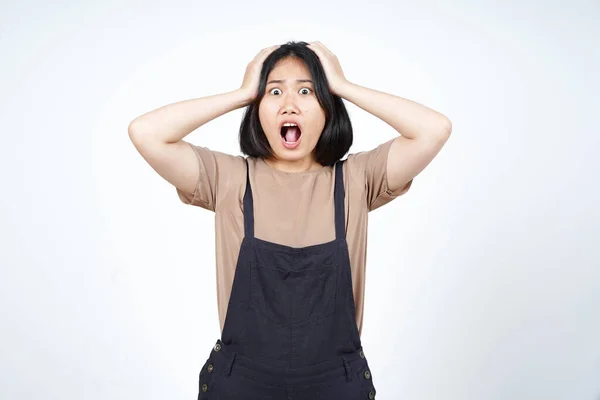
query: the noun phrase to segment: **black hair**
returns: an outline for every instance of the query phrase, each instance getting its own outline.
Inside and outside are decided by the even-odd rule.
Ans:
[[[241,152],[251,157],[270,158],[274,154],[260,123],[258,112],[259,105],[265,93],[267,77],[278,61],[288,57],[294,57],[304,62],[311,75],[314,85],[316,97],[324,111],[326,120],[324,128],[315,148],[316,161],[323,166],[332,166],[348,152],[352,144],[353,134],[351,122],[345,106],[341,98],[330,91],[325,72],[316,53],[309,48],[306,42],[298,42],[290,41],[276,49],[264,60],[260,76],[257,97],[246,107],[239,132],[239,140]]]

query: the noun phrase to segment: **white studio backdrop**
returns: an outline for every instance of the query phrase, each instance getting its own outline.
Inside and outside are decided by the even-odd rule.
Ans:
[[[128,123],[141,114],[173,102],[236,90],[241,84],[246,66],[262,48],[291,40],[320,41],[338,56],[346,77],[354,83],[417,101],[451,118],[453,134],[436,159],[416,179],[409,193],[370,214],[365,316],[362,339],[380,399],[431,400],[600,400],[600,299],[599,136],[600,6],[597,1],[425,2],[372,1],[351,5],[346,2],[117,2],[65,1],[57,3],[3,1],[0,7],[1,246],[0,257],[0,398],[8,400],[194,399],[198,392],[198,372],[219,335],[215,288],[214,213],[180,203],[174,188],[151,169],[136,151],[127,134]],[[240,155],[237,140],[242,108],[207,123],[184,140],[216,150]],[[398,135],[389,125],[346,101],[356,136],[351,152],[367,150]]]

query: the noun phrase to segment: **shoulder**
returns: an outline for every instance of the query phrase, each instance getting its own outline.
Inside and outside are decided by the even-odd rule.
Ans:
[[[198,158],[200,171],[198,183],[195,192],[190,194],[180,193],[180,198],[187,203],[198,203],[203,207],[213,211],[217,211],[220,205],[229,197],[231,192],[239,191],[241,186],[245,185],[246,173],[246,164],[245,157],[241,155],[235,155],[211,149],[205,146],[194,145],[190,143]],[[200,199],[196,201],[192,201],[192,199]]]
[[[354,180],[364,186],[371,175],[384,175],[386,171],[387,161],[389,150],[394,140],[393,138],[371,149],[352,153],[347,156],[345,169]]]
[[[350,154],[347,159],[348,163],[348,175],[352,178],[356,185],[361,187],[365,191],[367,204],[369,211],[372,211],[400,196],[406,193],[411,186],[412,180],[404,186],[393,191],[389,189],[387,179],[387,166],[390,149],[395,139],[394,138],[384,142],[370,150]]]
[[[390,148],[395,138],[389,140],[380,144],[374,148],[367,150],[361,151],[354,153],[350,153],[347,158],[348,163],[353,170],[358,170],[367,168],[371,164],[375,163],[385,158],[387,162],[387,157]]]
[[[233,169],[245,168],[245,157],[238,155],[234,155],[211,149],[205,146],[194,145],[190,143],[190,144],[202,162],[208,166],[219,167],[219,170],[214,171],[217,173],[225,173]]]

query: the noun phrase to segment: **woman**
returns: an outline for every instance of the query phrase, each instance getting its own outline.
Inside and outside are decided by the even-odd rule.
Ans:
[[[413,180],[439,152],[451,133],[451,123],[445,116],[415,102],[352,84],[346,79],[336,56],[320,43],[291,42],[263,49],[248,65],[240,90],[171,104],[136,118],[129,126],[129,135],[140,154],[161,176],[174,185],[182,202],[215,211],[218,303],[221,333],[199,374],[199,399],[243,400],[374,399],[376,391],[361,341],[367,234],[367,213],[408,192]],[[186,135],[216,117],[247,105],[239,134],[240,147],[246,157],[226,154],[182,141]],[[352,154],[342,160],[352,144],[352,127],[342,97],[378,117],[403,134],[369,151]]]

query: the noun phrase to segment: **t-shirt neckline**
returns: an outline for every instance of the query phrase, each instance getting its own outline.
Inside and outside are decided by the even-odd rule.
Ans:
[[[276,174],[288,176],[300,176],[318,174],[332,169],[332,166],[322,166],[322,168],[312,171],[290,172],[282,171],[275,168],[267,164],[262,157],[258,157],[259,162],[267,169]]]

